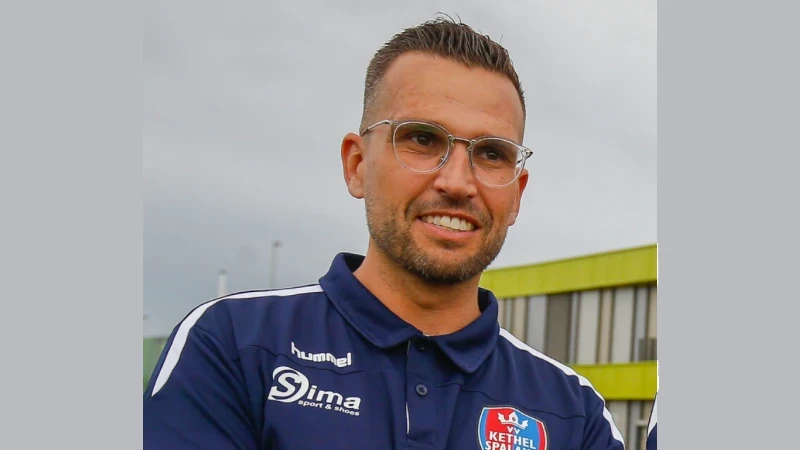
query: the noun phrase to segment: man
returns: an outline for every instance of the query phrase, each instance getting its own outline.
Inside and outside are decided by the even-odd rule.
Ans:
[[[521,145],[526,117],[523,92],[506,50],[462,24],[436,20],[402,32],[376,53],[367,70],[363,116],[359,134],[346,134],[341,145],[342,170],[349,194],[364,201],[370,238],[366,255],[339,254],[318,284],[289,289],[233,294],[198,306],[176,327],[155,370],[144,400],[144,448],[149,449],[401,449],[623,449],[623,440],[601,398],[589,383],[570,369],[532,349],[497,325],[497,302],[492,293],[479,288],[480,273],[496,258],[516,217],[529,176],[524,164],[532,152]]]

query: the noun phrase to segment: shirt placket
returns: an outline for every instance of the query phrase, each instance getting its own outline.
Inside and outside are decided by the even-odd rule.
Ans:
[[[417,338],[410,341],[407,349],[406,372],[406,397],[407,441],[414,448],[436,448],[438,427],[437,412],[437,406],[440,394],[436,386],[436,355],[433,342],[426,338]]]

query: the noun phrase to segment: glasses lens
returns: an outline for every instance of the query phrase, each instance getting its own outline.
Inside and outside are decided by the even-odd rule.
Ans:
[[[496,186],[504,186],[512,182],[523,168],[524,163],[524,159],[522,154],[517,146],[509,142],[499,139],[490,138],[479,141],[473,149],[472,160],[476,175],[483,182],[489,185]]]
[[[411,122],[399,125],[396,129],[394,135],[394,147],[397,157],[404,166],[411,170],[423,172],[434,170],[440,166],[448,150],[449,142],[447,133],[439,127],[429,124]]]

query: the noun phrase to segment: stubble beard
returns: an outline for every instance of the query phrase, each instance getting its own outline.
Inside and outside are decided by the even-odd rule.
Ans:
[[[462,283],[478,276],[495,260],[502,248],[507,234],[507,229],[501,229],[493,236],[484,236],[477,254],[448,261],[444,261],[418,245],[414,240],[411,233],[412,223],[407,220],[398,223],[393,212],[384,207],[372,195],[366,194],[365,199],[367,226],[372,240],[382,253],[405,271],[427,283],[438,285],[448,285]],[[490,229],[490,224],[486,223],[487,229]]]

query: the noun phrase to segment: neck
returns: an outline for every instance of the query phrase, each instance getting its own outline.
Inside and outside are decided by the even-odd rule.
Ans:
[[[354,276],[393,313],[425,334],[433,336],[453,333],[465,327],[480,316],[480,310],[478,302],[478,293],[479,277],[457,284],[442,285],[432,284],[410,274],[370,246],[360,267],[354,272]]]

